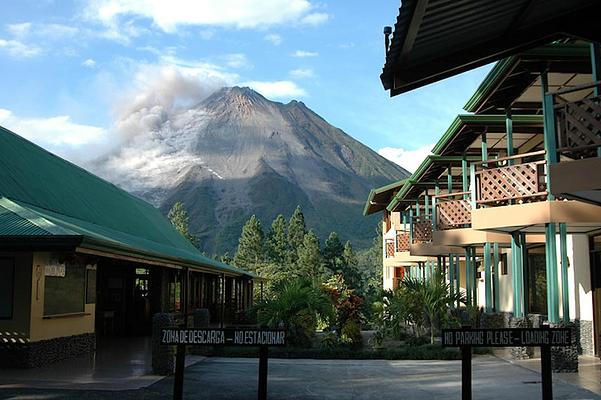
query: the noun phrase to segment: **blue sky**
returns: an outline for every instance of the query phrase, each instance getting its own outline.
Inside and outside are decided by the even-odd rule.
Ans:
[[[192,103],[220,85],[247,85],[276,101],[301,100],[331,123],[380,153],[412,170],[444,131],[489,70],[487,66],[391,99],[381,86],[379,75],[384,61],[383,26],[394,24],[400,1],[326,0],[153,0],[145,2],[138,0],[34,0],[4,2],[0,20],[0,124],[63,156],[78,162],[111,145],[114,132],[123,121],[123,111],[134,102],[152,100],[160,103],[181,104]]]

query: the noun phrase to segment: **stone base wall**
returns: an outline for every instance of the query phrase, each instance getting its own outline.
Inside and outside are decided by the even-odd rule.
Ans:
[[[578,329],[579,337],[579,353],[585,355],[594,356],[594,340],[593,342],[594,330],[593,321],[583,320],[576,320],[575,322],[579,325]]]
[[[511,355],[512,359],[519,360],[529,359],[533,357],[534,353],[534,349],[530,347],[511,347]],[[527,328],[531,327],[531,320],[526,317],[512,317],[509,321],[509,328]]]
[[[550,324],[550,328],[570,328],[572,337],[572,345],[563,347],[551,347],[552,368],[553,372],[578,372],[578,352],[579,354],[578,345],[578,324],[571,322],[565,323],[561,322],[556,324]]]
[[[33,342],[24,341],[20,343],[13,343],[0,345],[0,367],[5,368],[32,368],[41,367],[55,363],[59,361],[93,353],[96,348],[96,336],[94,332],[85,334],[56,338]]]

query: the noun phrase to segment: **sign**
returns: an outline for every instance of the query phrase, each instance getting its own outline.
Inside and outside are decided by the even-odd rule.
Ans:
[[[52,262],[46,265],[45,264],[44,274],[45,276],[52,277],[65,277],[66,267],[66,266],[63,262],[62,264],[57,261],[50,261]]]
[[[167,328],[161,330],[160,344],[165,345],[226,345],[249,346],[286,346],[286,332],[282,330],[256,329],[239,329],[231,328],[227,329],[185,328]]]
[[[536,328],[490,329],[443,329],[442,340],[442,345],[448,347],[470,346],[471,347],[486,347],[545,346],[569,346],[572,344],[571,331],[567,328]]]

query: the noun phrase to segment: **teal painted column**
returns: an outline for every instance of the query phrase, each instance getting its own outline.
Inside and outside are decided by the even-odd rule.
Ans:
[[[461,274],[460,267],[460,255],[456,253],[455,257],[456,261],[455,263],[456,273],[455,275],[456,279],[455,281],[456,293],[461,293],[460,288],[460,278]],[[458,299],[457,303],[457,307],[460,307],[460,302]]]
[[[493,257],[494,273],[493,286],[494,308],[494,312],[500,312],[500,301],[499,284],[499,280],[500,270],[499,263],[500,259],[499,254],[499,244],[495,242],[493,245]]]
[[[452,174],[452,167],[450,166],[448,167],[447,176],[447,189],[448,193],[452,193],[453,189]]]
[[[473,306],[476,307],[478,306],[478,289],[477,266],[476,248],[471,246],[472,265],[472,269],[471,273],[472,277],[473,299]]]
[[[567,226],[564,222],[559,225],[560,231],[560,245],[561,267],[561,276],[562,298],[562,315],[565,322],[570,322],[569,299],[569,291],[568,268],[569,264],[567,253]]]
[[[512,115],[511,108],[506,109],[506,137],[507,155],[510,156],[514,155],[513,134],[513,119]],[[513,160],[508,160],[508,165],[513,165]]]
[[[424,198],[424,218],[427,218],[428,214],[430,214],[429,200],[429,196],[426,192],[426,194]]]
[[[515,232],[511,236],[512,266],[512,275],[513,297],[513,305],[514,317],[524,317],[523,308],[523,282],[522,257],[522,252],[519,233]]]
[[[464,155],[461,161],[462,173],[462,190],[463,192],[467,192],[469,188],[468,179],[468,165],[466,157]],[[464,194],[463,197],[464,200],[466,200],[470,197],[466,194]]]
[[[465,275],[466,297],[466,305],[472,305],[472,285],[471,268],[472,270],[471,263],[472,261],[471,256],[471,252],[470,247],[466,247],[465,252]]]
[[[420,215],[420,207],[419,200],[420,199],[416,200],[416,209],[415,214],[418,218]]]
[[[413,244],[413,209],[410,209],[409,212],[409,241],[410,245]]]
[[[431,218],[433,229],[434,230],[438,229],[437,228],[437,209],[436,211],[437,204],[437,200],[436,195],[437,197],[440,193],[440,189],[437,180],[435,187],[435,194],[433,198],[432,199],[432,213]]]
[[[406,212],[402,212],[402,217],[403,227],[403,231],[406,231],[407,217]]]
[[[592,42],[590,45],[590,49],[592,72],[592,80],[597,83],[601,78],[601,48],[600,44],[596,42]],[[594,86],[594,96],[601,96],[601,88],[598,86]],[[597,147],[597,155],[601,158],[601,147]]]
[[[487,135],[485,131],[484,133],[481,134],[481,157],[482,161],[487,161],[488,159],[487,139]],[[484,164],[483,162],[483,166],[486,167],[489,165],[485,162]]]
[[[546,170],[549,171],[551,165],[557,163],[557,151],[555,125],[555,118],[552,95],[548,94],[548,76],[546,71],[540,74],[541,80],[542,95],[543,101],[544,129],[544,148],[546,152],[545,158],[546,162]],[[548,200],[555,200],[551,190],[552,184],[549,173],[546,174],[547,184]]]
[[[449,292],[451,296],[454,296],[455,290],[455,284],[454,279],[455,281],[454,260],[454,254],[450,253],[448,258],[449,262],[448,268],[449,272]]]
[[[520,239],[520,246],[521,250],[520,254],[521,270],[521,278],[519,283],[521,284],[521,290],[523,301],[523,313],[526,317],[529,313],[529,278],[528,280],[530,267],[529,261],[527,245],[526,234],[521,231],[519,237]]]
[[[489,313],[493,311],[492,287],[492,276],[491,253],[491,244],[485,242],[483,252],[484,250],[484,256],[485,278],[485,310]]]
[[[471,210],[475,210],[477,206],[476,200],[477,201],[476,175],[475,165],[476,164],[471,164],[470,167],[470,192],[471,192],[470,196]]]
[[[548,320],[552,323],[556,323],[560,322],[559,313],[558,288],[557,271],[556,233],[556,227],[554,222],[545,224],[546,253],[547,295]]]

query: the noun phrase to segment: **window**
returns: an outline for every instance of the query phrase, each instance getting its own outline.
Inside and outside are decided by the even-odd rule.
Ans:
[[[86,268],[85,264],[80,262],[76,259],[63,260],[58,258],[53,258],[45,267],[44,272],[45,276],[44,295],[44,315],[49,316],[54,315],[84,312],[84,304],[86,296]]]
[[[500,258],[501,266],[501,275],[507,275],[508,273],[508,268],[507,255],[506,253],[502,253]]]
[[[0,319],[13,319],[14,287],[14,275],[15,271],[14,264],[14,259],[10,258],[0,258]]]

